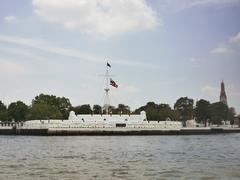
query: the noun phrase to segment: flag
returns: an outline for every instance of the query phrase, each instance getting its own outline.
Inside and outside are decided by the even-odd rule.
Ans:
[[[107,66],[110,67],[112,66],[107,62]]]
[[[118,86],[115,81],[114,82],[111,78],[110,80],[110,85],[116,88],[118,88]]]

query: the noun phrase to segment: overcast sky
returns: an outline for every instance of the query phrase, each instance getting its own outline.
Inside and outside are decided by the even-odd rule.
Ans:
[[[178,98],[187,96],[195,100],[203,98],[213,102],[219,101],[220,89],[220,83],[224,79],[229,106],[234,106],[239,114],[240,110],[240,81],[239,77],[240,67],[240,0],[113,0],[6,0],[0,0],[0,99],[7,104],[14,101],[21,100],[29,105],[34,97],[40,93],[45,93],[68,97],[73,105],[90,104],[103,104],[103,97],[104,79],[100,74],[104,74],[107,60],[112,66],[110,73],[114,75],[113,79],[118,83],[119,88],[111,88],[111,103],[115,106],[120,103],[129,104],[132,110],[151,101],[173,105]]]

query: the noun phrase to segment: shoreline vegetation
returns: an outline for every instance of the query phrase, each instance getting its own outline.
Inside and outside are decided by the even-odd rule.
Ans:
[[[196,102],[196,104],[194,107],[194,100],[190,98],[186,97],[182,97],[175,101],[173,109],[167,104],[157,104],[154,102],[149,102],[145,105],[138,108],[132,111],[130,110],[129,106],[123,104],[119,104],[118,107],[110,106],[110,113],[115,114],[138,114],[142,111],[146,111],[147,119],[155,121],[165,121],[166,119],[176,121],[181,121],[185,125],[186,121],[191,119],[195,119],[197,123],[201,123],[206,125],[208,123],[220,125],[224,122],[229,121],[232,125],[234,122],[234,117],[237,115],[233,107],[229,107],[225,104],[221,102],[210,103],[209,101],[202,99]],[[91,107],[89,104],[85,104],[77,106],[72,106],[69,99],[65,97],[58,97],[54,95],[40,94],[33,99],[30,106],[26,105],[24,102],[20,101],[10,103],[9,106],[4,105],[0,99],[0,121],[4,122],[8,121],[12,121],[19,122],[36,119],[42,120],[47,119],[68,119],[69,112],[73,111],[77,114],[101,114],[106,112],[104,110],[102,113],[102,107],[96,104]]]

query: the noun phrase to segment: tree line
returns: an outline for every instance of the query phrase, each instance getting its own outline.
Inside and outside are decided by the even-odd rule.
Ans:
[[[210,103],[209,101],[202,99],[196,102],[196,106],[194,106],[194,100],[190,98],[186,97],[180,97],[175,103],[173,109],[167,104],[157,104],[154,102],[149,102],[145,105],[140,107],[131,112],[129,106],[120,103],[117,107],[111,106],[109,108],[110,113],[115,114],[138,114],[142,111],[146,111],[147,118],[148,120],[163,121],[167,120],[182,121],[184,125],[188,120],[195,118],[198,123],[202,123],[206,125],[208,122],[214,124],[220,124],[224,121],[230,120],[232,124],[235,114],[234,108],[230,108],[225,104],[221,102]],[[40,94],[33,99],[31,104],[32,105],[28,106],[21,101],[13,102],[6,106],[0,100],[0,121],[23,121],[37,119],[67,119],[70,111],[75,111],[76,114],[100,114],[105,113],[100,105],[95,105],[94,104],[92,108],[89,104],[85,104],[80,106],[72,106],[69,99],[64,97],[59,97],[52,95],[44,94]]]

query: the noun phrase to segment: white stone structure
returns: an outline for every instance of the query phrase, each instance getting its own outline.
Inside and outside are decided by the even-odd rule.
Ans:
[[[143,110],[139,115],[93,115],[85,114],[75,115],[75,112],[70,112],[69,119],[67,120],[33,120],[25,122],[22,128],[31,129],[39,129],[43,128],[52,129],[64,129],[69,130],[74,129],[74,130],[78,129],[83,130],[117,130],[121,129],[129,130],[139,130],[150,129],[154,130],[173,129],[182,129],[182,123],[177,121],[147,121],[146,114]]]

